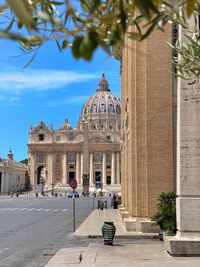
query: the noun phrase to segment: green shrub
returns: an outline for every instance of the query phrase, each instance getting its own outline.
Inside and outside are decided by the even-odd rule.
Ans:
[[[158,198],[158,202],[157,206],[158,210],[153,216],[152,219],[155,223],[157,225],[164,231],[170,231],[174,233],[176,232],[176,196],[175,192],[164,192],[160,194]]]

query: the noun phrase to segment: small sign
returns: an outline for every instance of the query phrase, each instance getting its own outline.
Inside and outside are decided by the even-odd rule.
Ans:
[[[102,183],[99,181],[97,181],[96,184],[95,188],[96,186],[96,189],[102,189]]]
[[[71,188],[74,190],[77,188],[77,183],[76,179],[71,179],[70,183],[69,183]]]

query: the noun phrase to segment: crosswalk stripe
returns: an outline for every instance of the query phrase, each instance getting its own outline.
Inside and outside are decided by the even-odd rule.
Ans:
[[[37,212],[42,211],[46,211],[46,212],[48,211],[57,212],[61,212],[72,211],[68,209],[52,209],[36,208],[0,208],[0,211],[39,211]]]
[[[8,250],[9,250],[9,248],[5,248],[0,250],[0,254]]]

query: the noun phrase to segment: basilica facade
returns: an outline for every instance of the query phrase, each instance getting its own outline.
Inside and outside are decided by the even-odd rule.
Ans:
[[[120,171],[121,167],[120,152],[121,141],[120,134],[120,124],[121,104],[119,99],[110,91],[108,83],[103,74],[95,93],[87,99],[82,109],[79,121],[76,128],[72,128],[67,119],[65,119],[59,130],[54,130],[52,125],[46,125],[42,120],[37,127],[31,126],[29,133],[28,155],[29,163],[29,170],[31,185],[36,187],[42,184],[47,188],[56,185],[63,187],[69,187],[70,181],[75,178],[78,184],[78,189],[82,190],[84,182],[83,179],[84,177],[88,178],[88,188],[100,187],[109,192],[120,191],[121,178]]]

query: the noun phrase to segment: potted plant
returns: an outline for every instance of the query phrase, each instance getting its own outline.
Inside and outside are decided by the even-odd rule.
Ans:
[[[164,192],[159,195],[158,200],[157,208],[158,208],[157,212],[153,215],[152,219],[156,225],[160,226],[160,230],[159,235],[161,240],[163,239],[163,235],[174,235],[176,232],[176,196],[175,192]]]

